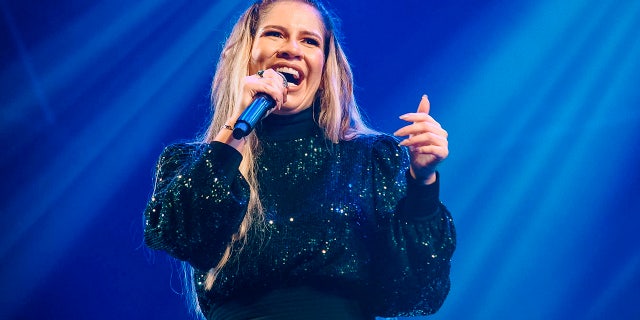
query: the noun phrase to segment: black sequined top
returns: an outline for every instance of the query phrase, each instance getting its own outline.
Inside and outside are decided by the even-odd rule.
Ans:
[[[304,286],[357,301],[369,316],[413,316],[433,313],[441,306],[449,290],[450,260],[455,247],[455,231],[450,213],[439,201],[439,181],[429,186],[418,185],[408,174],[408,154],[395,138],[387,135],[366,135],[335,144],[325,138],[310,108],[293,116],[270,115],[256,130],[262,149],[258,157],[260,193],[265,212],[264,227],[252,229],[242,250],[234,253],[217,278],[211,290],[205,290],[204,283],[207,271],[218,263],[232,235],[237,231],[246,210],[249,196],[248,185],[238,170],[242,157],[234,148],[222,143],[178,144],[167,147],[159,159],[154,193],[145,211],[145,241],[149,247],[165,251],[177,258],[188,262],[194,267],[194,278],[200,306],[205,315],[228,302],[253,299],[274,290]]]

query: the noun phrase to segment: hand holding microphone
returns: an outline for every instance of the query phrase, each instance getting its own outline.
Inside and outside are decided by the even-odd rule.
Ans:
[[[278,79],[278,81],[271,81],[263,88],[269,93],[259,92],[254,95],[253,100],[242,113],[236,121],[233,131],[233,138],[240,139],[248,135],[259,121],[268,115],[269,111],[278,105],[281,105],[286,102],[287,89],[288,83],[284,75],[271,69],[257,71],[257,77],[262,78]],[[282,92],[282,103],[278,98],[277,92]],[[284,90],[281,89],[284,85]],[[274,85],[276,83],[279,85]]]

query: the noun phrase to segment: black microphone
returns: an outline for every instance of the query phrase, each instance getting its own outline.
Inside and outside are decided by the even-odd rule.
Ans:
[[[254,128],[258,121],[265,117],[268,111],[276,106],[276,101],[270,96],[264,93],[257,93],[254,97],[254,99],[251,104],[247,107],[236,121],[232,134],[235,139],[240,139],[248,135]]]

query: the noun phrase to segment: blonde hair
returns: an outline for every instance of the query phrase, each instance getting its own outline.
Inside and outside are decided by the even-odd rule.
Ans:
[[[322,4],[313,0],[265,0],[256,2],[243,13],[233,28],[223,48],[212,84],[211,96],[214,113],[209,126],[203,138],[203,142],[211,142],[228,119],[240,111],[240,86],[242,78],[248,75],[251,50],[260,18],[275,3],[282,1],[298,1],[311,5],[321,14],[325,28],[325,63],[320,88],[315,98],[321,102],[318,122],[328,140],[337,143],[341,140],[350,140],[362,134],[376,133],[366,125],[358,109],[353,93],[353,79],[351,70],[344,52],[340,46],[336,28],[336,18],[328,12]],[[209,291],[223,266],[228,262],[236,244],[240,250],[246,242],[248,230],[254,227],[260,227],[264,221],[262,204],[259,199],[259,191],[256,173],[257,169],[255,159],[259,152],[259,142],[254,132],[246,137],[245,146],[242,153],[243,159],[239,169],[249,184],[250,190],[250,198],[247,211],[238,231],[233,237],[218,265],[208,272],[205,287]]]

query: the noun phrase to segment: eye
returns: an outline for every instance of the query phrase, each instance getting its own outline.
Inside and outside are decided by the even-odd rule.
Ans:
[[[270,37],[276,37],[281,38],[283,36],[281,32],[273,30],[268,30],[270,31],[265,31],[263,34],[263,36]]]
[[[306,38],[302,41],[305,43],[312,46],[320,46],[320,42],[317,40],[313,38]]]

